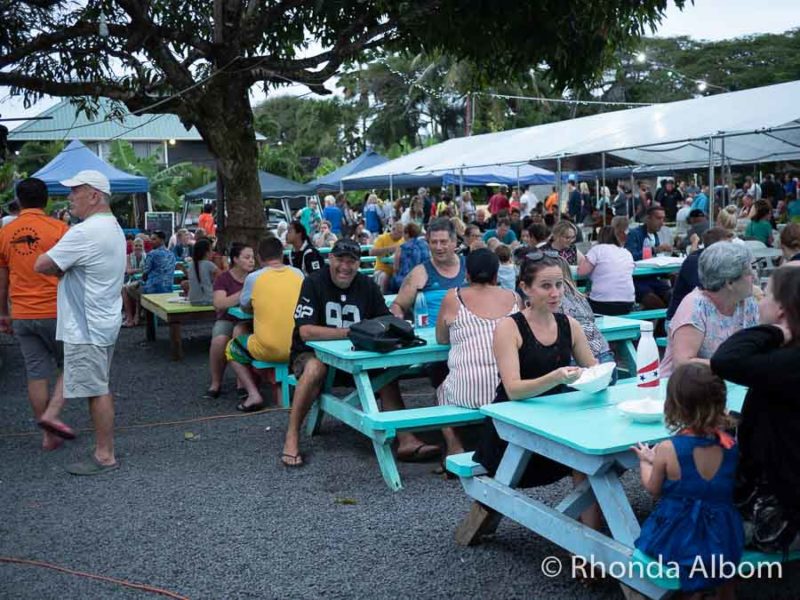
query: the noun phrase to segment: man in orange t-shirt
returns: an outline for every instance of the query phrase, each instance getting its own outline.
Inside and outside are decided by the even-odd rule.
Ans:
[[[216,226],[212,211],[213,207],[212,204],[205,205],[201,214],[198,220],[198,227],[203,229],[209,237],[216,237]]]
[[[44,430],[43,449],[52,450],[60,446],[63,440],[75,438],[74,431],[58,418],[64,403],[61,370],[63,363],[63,351],[61,342],[56,342],[57,290],[58,277],[39,274],[33,270],[36,259],[55,245],[69,228],[64,222],[49,217],[43,212],[48,196],[46,185],[40,179],[28,178],[17,184],[16,193],[22,208],[19,217],[0,230],[0,332],[12,334],[17,338],[26,368],[29,399],[39,426]],[[55,371],[58,377],[51,397],[49,390],[49,380]]]

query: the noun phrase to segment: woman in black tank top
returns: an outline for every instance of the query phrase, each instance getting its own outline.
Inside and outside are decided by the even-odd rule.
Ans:
[[[495,332],[494,347],[501,379],[494,402],[502,402],[565,392],[568,384],[578,379],[583,367],[593,366],[596,362],[583,331],[574,319],[558,312],[563,292],[563,276],[558,257],[539,252],[531,254],[523,263],[520,274],[520,287],[529,300],[529,305],[524,311],[515,314],[499,323]],[[534,453],[526,470],[517,487],[532,487],[552,483],[572,473],[571,468]],[[498,435],[492,421],[487,421],[474,459],[485,467],[491,476],[495,474],[507,445]],[[573,356],[580,367],[569,367]]]

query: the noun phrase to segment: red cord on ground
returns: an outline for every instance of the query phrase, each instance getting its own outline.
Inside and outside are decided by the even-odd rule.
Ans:
[[[74,570],[49,563],[40,561],[10,557],[0,557],[0,563],[6,563],[19,564],[46,568],[69,574],[87,578],[111,583],[122,586],[147,592],[161,595],[178,600],[190,600],[189,598],[167,590],[143,584],[134,583],[118,579]]]

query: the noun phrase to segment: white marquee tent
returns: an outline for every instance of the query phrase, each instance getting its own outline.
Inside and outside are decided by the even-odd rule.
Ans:
[[[565,121],[496,133],[449,140],[359,173],[361,178],[412,173],[456,172],[460,169],[485,166],[533,164],[559,170],[581,171],[614,165],[640,165],[682,168],[726,164],[743,164],[800,158],[800,81],[676,102],[601,114]]]

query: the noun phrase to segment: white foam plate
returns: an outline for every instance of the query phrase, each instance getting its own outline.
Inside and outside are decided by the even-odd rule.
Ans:
[[[660,421],[663,417],[664,411],[664,401],[651,398],[643,398],[645,399],[629,400],[617,404],[617,408],[626,416],[637,422],[646,423],[651,423]]]
[[[579,379],[569,385],[574,389],[588,393],[597,393],[607,388],[610,383],[616,363],[603,363],[585,369]]]

